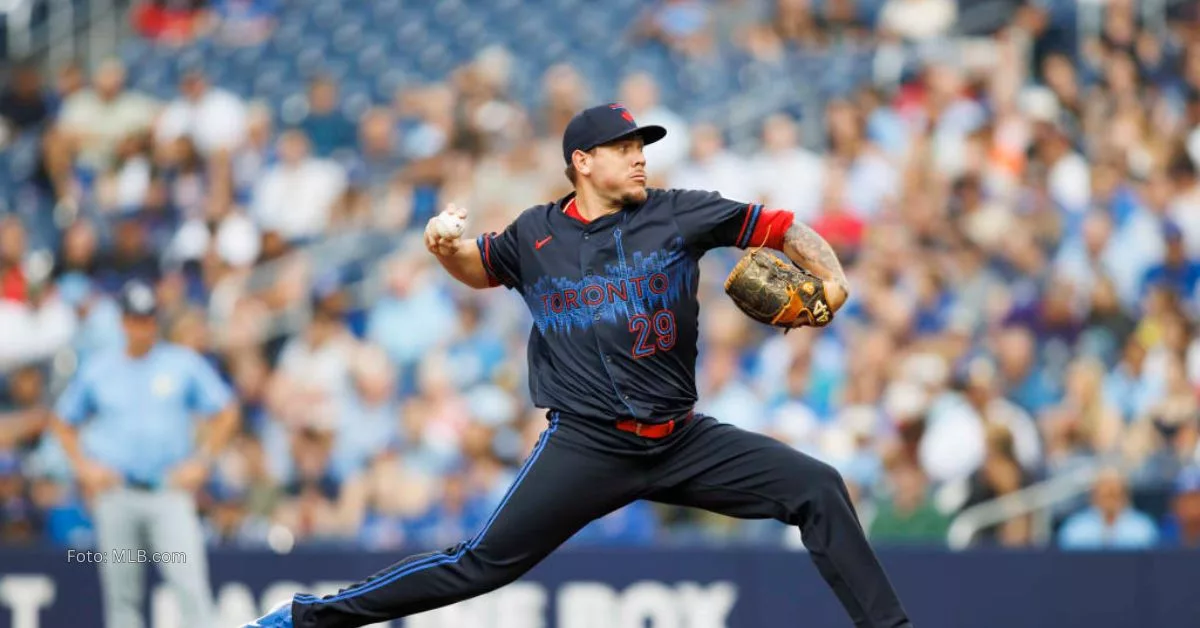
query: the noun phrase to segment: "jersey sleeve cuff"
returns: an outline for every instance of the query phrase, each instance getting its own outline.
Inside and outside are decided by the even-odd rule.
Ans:
[[[736,242],[736,246],[743,249],[761,247],[782,250],[786,233],[794,221],[795,216],[793,212],[785,209],[766,209],[761,205],[751,205],[748,209],[742,230]]]
[[[792,211],[784,209],[762,210],[753,232],[748,240],[747,247],[756,247],[760,246],[782,251],[786,233],[795,220],[795,215]]]
[[[750,240],[756,225],[758,217],[761,212],[761,205],[755,204],[750,204],[747,207],[741,228],[733,244],[739,248],[746,248],[747,244]]]
[[[504,285],[499,276],[493,268],[491,260],[491,238],[489,234],[482,234],[477,238],[477,242],[480,253],[482,264],[486,274],[489,288]]]

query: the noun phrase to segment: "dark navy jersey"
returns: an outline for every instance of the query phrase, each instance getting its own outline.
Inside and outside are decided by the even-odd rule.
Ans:
[[[603,419],[634,418],[653,423],[687,415],[697,400],[695,369],[697,356],[699,259],[714,247],[762,245],[763,206],[730,200],[706,191],[649,189],[646,202],[588,222],[566,211],[574,196],[527,209],[502,232],[478,237],[483,264],[493,284],[516,290],[525,298],[534,322],[528,345],[530,391],[535,406]]]

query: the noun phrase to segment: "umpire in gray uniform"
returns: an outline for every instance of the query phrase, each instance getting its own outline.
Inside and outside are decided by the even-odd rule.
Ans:
[[[122,349],[94,356],[84,363],[55,404],[54,429],[67,454],[79,483],[90,501],[96,529],[106,628],[143,628],[144,563],[137,560],[139,550],[144,550],[148,562],[155,562],[165,581],[173,588],[187,628],[211,628],[216,617],[208,572],[204,538],[193,493],[206,481],[212,461],[240,426],[233,392],[203,357],[191,350],[160,340],[155,295],[152,286],[136,281],[125,285],[120,296],[127,345]],[[204,420],[203,438],[198,437],[199,419]]]

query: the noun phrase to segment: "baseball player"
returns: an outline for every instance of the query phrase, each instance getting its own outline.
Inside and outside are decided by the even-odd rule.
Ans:
[[[516,580],[588,523],[635,500],[696,507],[739,518],[774,519],[799,527],[813,561],[857,627],[900,628],[912,625],[863,532],[840,475],[833,468],[767,436],[742,430],[695,412],[698,317],[698,261],[714,247],[767,247],[783,252],[795,265],[746,256],[725,285],[737,304],[756,318],[786,327],[827,325],[849,295],[845,274],[828,244],[788,212],[726,199],[713,192],[647,189],[643,147],[667,135],[661,126],[638,126],[623,106],[612,104],[586,109],[571,120],[563,136],[563,156],[575,191],[560,200],[526,209],[506,230],[469,239],[459,237],[466,213],[453,205],[426,226],[426,246],[453,277],[474,289],[504,286],[522,296],[535,320],[528,343],[530,390],[536,406],[547,409],[547,427],[499,506],[474,537],[443,551],[409,557],[354,585],[328,596],[297,595],[249,627],[349,628],[417,614],[492,591]]]
[[[91,502],[97,538],[106,627],[111,628],[141,628],[145,562],[137,552],[144,549],[150,563],[157,552],[167,557],[156,562],[165,581],[173,588],[186,626],[208,628],[215,620],[202,528],[196,510],[194,491],[205,481],[210,464],[239,427],[238,410],[231,390],[201,356],[186,348],[159,341],[155,294],[151,286],[135,280],[124,287],[120,296],[126,345],[119,350],[94,356],[85,363],[57,401],[53,426],[81,485]],[[203,441],[196,443],[194,437],[197,416],[211,420]]]

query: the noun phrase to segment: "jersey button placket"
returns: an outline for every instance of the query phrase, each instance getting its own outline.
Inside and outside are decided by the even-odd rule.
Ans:
[[[595,253],[591,248],[590,243],[586,243],[580,247],[580,264],[585,286],[593,276],[594,271],[593,264]],[[593,305],[588,306],[592,311],[592,319],[597,322],[601,320],[601,314],[600,307]],[[588,233],[585,231],[583,235],[584,241],[588,240]]]
[[[585,278],[589,278],[593,276],[594,270],[590,265],[590,261],[585,261],[584,276]],[[592,306],[593,310],[593,321],[600,321],[601,317],[601,311],[600,306]],[[585,248],[585,260],[590,257]],[[585,238],[586,240],[586,233]]]
[[[594,280],[602,284],[601,280],[594,277],[595,265],[603,254],[602,250],[604,246],[603,239],[598,239],[596,244],[590,243],[588,231],[583,234],[584,242],[580,249],[580,268],[583,272],[585,286]],[[597,348],[597,355],[603,361],[603,365],[615,395],[624,402],[629,401],[629,395],[623,393],[614,378],[614,374],[609,367],[613,362],[612,358],[606,351],[603,340],[604,336],[599,325],[594,325],[591,330],[592,335],[595,340]],[[599,324],[605,301],[602,299],[600,304],[591,307],[593,319]],[[635,411],[626,403],[626,408],[631,414]]]

